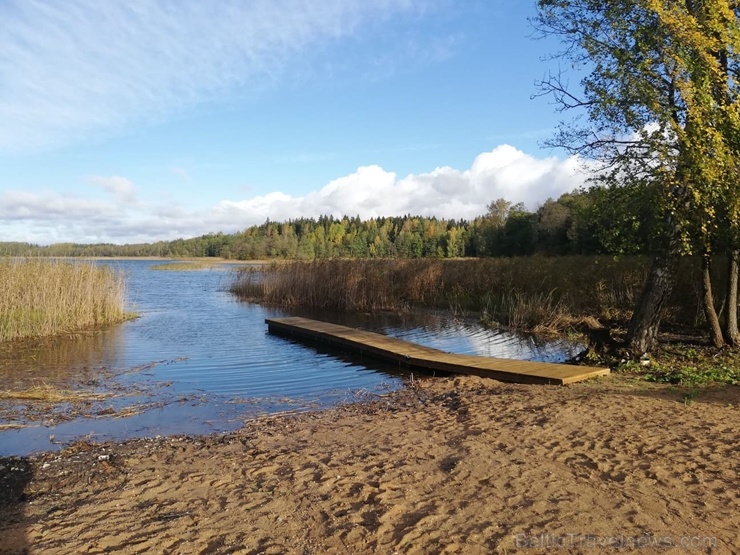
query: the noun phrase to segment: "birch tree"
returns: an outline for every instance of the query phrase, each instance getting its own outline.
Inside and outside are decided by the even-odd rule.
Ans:
[[[578,89],[571,87],[562,72],[549,76],[540,83],[540,93],[553,96],[560,110],[581,112],[573,121],[563,125],[551,144],[601,163],[597,181],[659,188],[658,207],[665,221],[666,236],[660,246],[629,326],[627,344],[636,355],[655,349],[663,306],[673,286],[679,256],[697,251],[701,256],[704,309],[713,343],[737,342],[737,254],[729,256],[736,280],[728,287],[726,328],[723,336],[715,306],[710,274],[713,251],[724,239],[730,253],[735,253],[738,218],[737,184],[738,122],[737,82],[738,30],[736,6],[726,0],[539,0],[535,26],[544,34],[560,37],[564,49],[554,56],[585,72]]]

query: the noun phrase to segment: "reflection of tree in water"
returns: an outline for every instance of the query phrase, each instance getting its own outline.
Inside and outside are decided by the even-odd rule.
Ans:
[[[26,340],[0,344],[0,389],[24,388],[41,383],[57,386],[73,383],[79,383],[98,379],[101,368],[109,368],[120,356],[123,334],[119,325],[106,330],[81,332],[61,337]]]

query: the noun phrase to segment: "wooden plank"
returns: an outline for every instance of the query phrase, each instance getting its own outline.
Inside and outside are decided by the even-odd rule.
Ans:
[[[492,378],[502,381],[522,383],[556,384],[560,385],[577,382],[594,377],[607,375],[611,372],[605,368],[494,358],[450,353],[368,331],[300,317],[265,319],[271,333],[323,342],[342,347],[383,360],[414,368],[419,368],[429,371],[441,371],[449,373],[469,374]]]

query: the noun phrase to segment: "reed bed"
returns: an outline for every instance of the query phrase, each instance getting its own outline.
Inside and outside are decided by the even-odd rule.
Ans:
[[[122,321],[129,317],[124,308],[125,283],[122,275],[105,266],[97,266],[89,262],[72,262],[43,259],[6,259],[0,262],[0,341],[63,334]]]
[[[276,264],[239,270],[231,290],[242,299],[287,307],[349,311],[406,310],[417,308],[447,309],[462,314],[476,314],[494,324],[535,331],[562,331],[574,326],[597,327],[606,322],[625,322],[629,319],[649,269],[650,261],[647,257],[630,257],[620,258],[589,256],[533,257],[443,260],[428,259],[416,260],[391,259],[375,260],[325,260]],[[668,308],[667,321],[683,325],[695,326],[699,317],[696,267],[687,260],[679,275],[679,281]]]

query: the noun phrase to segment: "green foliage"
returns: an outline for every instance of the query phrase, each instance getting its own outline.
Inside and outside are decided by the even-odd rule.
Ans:
[[[592,187],[587,195],[588,203],[581,206],[578,219],[579,235],[589,243],[581,247],[588,252],[593,249],[602,254],[631,254],[654,252],[665,245],[667,233],[661,220],[659,191],[657,187],[640,184],[626,184],[619,186]]]
[[[668,383],[686,386],[703,386],[715,383],[733,385],[740,385],[740,353],[729,349],[718,350],[714,348],[684,345],[676,343],[667,348],[662,349],[645,367],[634,362],[624,366],[623,369],[641,375],[645,380],[662,383]]]
[[[549,254],[566,254],[569,241],[569,237],[568,233],[573,224],[573,211],[569,206],[563,203],[548,199],[538,210],[536,216],[536,233],[538,246],[540,251]]]

